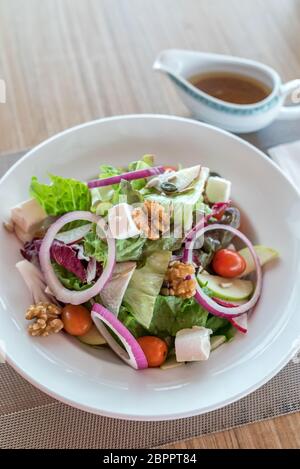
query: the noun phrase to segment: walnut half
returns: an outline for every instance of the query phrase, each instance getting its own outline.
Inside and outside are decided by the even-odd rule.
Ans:
[[[35,305],[31,305],[27,310],[25,316],[26,320],[36,320],[28,326],[28,331],[31,336],[42,336],[44,337],[53,334],[58,333],[64,326],[62,320],[58,318],[62,314],[62,310],[59,306],[49,303],[43,303],[41,302]]]
[[[156,240],[160,238],[160,233],[164,233],[168,230],[169,226],[169,218],[163,206],[158,203],[154,201],[146,200],[141,208],[139,207],[133,210],[132,216],[137,228],[141,230],[146,237],[151,240]]]
[[[175,261],[170,263],[168,269],[166,273],[165,280],[166,287],[162,291],[162,295],[167,293],[171,296],[176,296],[184,298],[190,298],[194,296],[196,292],[196,280],[190,276],[195,274],[195,269],[193,265],[183,263],[179,261]]]

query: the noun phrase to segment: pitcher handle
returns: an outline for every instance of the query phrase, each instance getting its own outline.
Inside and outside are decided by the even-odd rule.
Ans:
[[[282,106],[282,107],[278,116],[277,119],[282,120],[292,120],[300,118],[300,79],[296,79],[298,80],[293,80],[281,86],[281,95],[285,98],[292,93],[295,95],[293,101],[298,103],[296,105],[286,106]]]

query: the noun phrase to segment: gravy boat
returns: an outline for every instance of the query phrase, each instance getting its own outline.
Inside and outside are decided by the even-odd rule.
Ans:
[[[294,80],[284,84],[276,71],[268,66],[256,61],[231,56],[183,50],[169,49],[161,52],[154,63],[153,68],[165,74],[171,79],[184,103],[196,119],[215,125],[229,131],[239,133],[245,133],[257,131],[269,125],[276,119],[293,119],[300,118],[300,79]],[[190,78],[196,75],[211,72],[231,72],[250,77],[261,81],[271,89],[271,93],[263,100],[254,104],[246,105],[229,103],[211,96],[195,87],[189,82]],[[292,101],[299,105],[285,106],[284,104],[288,95],[292,95]]]

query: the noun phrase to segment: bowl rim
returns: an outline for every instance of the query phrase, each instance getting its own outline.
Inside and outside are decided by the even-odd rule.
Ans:
[[[210,405],[204,408],[181,412],[155,415],[130,414],[111,411],[107,411],[91,406],[79,403],[73,399],[67,397],[50,389],[36,378],[34,378],[20,367],[7,353],[6,357],[6,362],[10,365],[24,378],[33,385],[48,395],[66,404],[82,410],[107,417],[117,418],[123,420],[146,421],[164,421],[190,417],[204,414],[224,407],[237,401],[255,391],[265,384],[284,368],[295,354],[295,350],[290,348],[279,363],[262,379],[232,397],[220,401],[214,405]],[[31,157],[31,155],[53,141],[83,128],[111,121],[115,121],[131,119],[161,119],[181,122],[207,128],[224,135],[247,146],[257,153],[273,167],[275,171],[283,176],[286,182],[294,193],[296,198],[300,199],[300,192],[290,181],[283,171],[268,156],[255,146],[239,137],[229,132],[209,124],[200,122],[193,119],[163,114],[153,114],[132,114],[118,115],[92,120],[66,129],[56,134],[45,140],[30,150],[13,165],[3,176],[0,180],[0,186],[5,179],[12,173],[19,164]]]

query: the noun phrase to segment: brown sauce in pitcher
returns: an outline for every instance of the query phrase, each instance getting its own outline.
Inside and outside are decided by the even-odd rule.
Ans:
[[[251,77],[229,72],[210,72],[194,76],[189,79],[190,83],[200,90],[216,98],[226,102],[243,105],[248,105],[257,103],[263,100],[269,96],[272,90],[267,85],[256,79]]]

